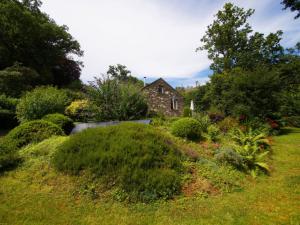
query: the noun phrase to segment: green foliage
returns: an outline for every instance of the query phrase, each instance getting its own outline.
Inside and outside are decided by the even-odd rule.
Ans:
[[[208,115],[206,115],[199,113],[194,113],[193,118],[197,120],[200,124],[201,133],[202,132],[207,132],[208,127],[212,124],[211,123],[210,119]]]
[[[300,4],[299,0],[282,0],[281,4],[285,5],[284,6],[284,9],[291,8],[289,9],[293,12],[295,11],[297,12],[297,16],[296,14],[295,19],[298,19],[300,16]]]
[[[290,117],[286,117],[285,120],[286,120],[288,125],[294,127],[298,127],[299,129],[300,125],[300,116],[294,116]]]
[[[133,123],[124,123],[120,125],[102,128],[88,129],[80,133],[71,136],[69,140],[62,144],[54,155],[53,162],[54,166],[59,170],[68,172],[74,174],[78,174],[83,170],[90,170],[96,177],[104,179],[108,186],[113,185],[124,191],[132,201],[136,200],[147,201],[160,198],[169,198],[180,191],[180,171],[181,169],[180,154],[172,142],[161,133],[150,126]]]
[[[213,162],[205,160],[203,160],[199,162],[198,169],[199,176],[203,177],[207,179],[216,187],[220,189],[224,192],[230,192],[241,189],[243,174],[235,169],[229,166],[225,165],[219,165]]]
[[[116,65],[110,65],[108,70],[107,73],[109,75],[114,79],[122,83],[135,85],[136,86],[140,88],[142,88],[144,84],[142,83],[144,82],[131,75],[131,71],[127,69],[128,68],[124,65],[118,64]]]
[[[174,136],[185,138],[191,140],[196,140],[200,138],[201,138],[201,125],[196,119],[190,118],[183,118],[176,121],[172,124],[171,131]]]
[[[184,107],[184,109],[183,116],[186,117],[191,117],[192,116],[192,112],[190,108],[188,107]]]
[[[93,82],[91,84],[88,89],[88,95],[91,102],[95,107],[94,111],[96,119],[101,121],[110,120],[130,120],[143,118],[147,113],[147,104],[144,97],[139,89],[129,84],[119,84],[118,80],[112,79],[108,76],[104,77],[101,79],[97,79]]]
[[[221,132],[219,128],[215,125],[210,125],[207,129],[207,136],[206,134],[207,139],[213,142],[215,142],[219,140]]]
[[[46,121],[51,122],[54,124],[58,125],[64,132],[65,134],[69,135],[74,127],[74,125],[73,120],[61,114],[55,113],[57,114],[49,114],[43,117],[42,119]]]
[[[20,162],[20,159],[16,151],[15,152],[15,147],[14,143],[5,138],[1,138],[3,139],[0,139],[0,173],[14,167],[15,166]]]
[[[280,43],[282,32],[280,31],[270,34],[266,37],[261,33],[257,32],[251,35],[252,29],[247,20],[255,11],[251,9],[245,10],[242,8],[235,6],[231,3],[226,3],[222,10],[218,11],[216,18],[211,25],[209,25],[205,34],[202,38],[203,45],[196,50],[207,50],[209,59],[213,61],[211,68],[214,72],[219,73],[224,71],[228,71],[237,66],[246,69],[253,69],[258,65],[263,63],[270,64],[276,63],[283,54],[283,49]]]
[[[30,90],[34,87],[39,83],[39,76],[36,71],[33,70],[29,68],[23,67],[17,64],[13,66],[0,71],[0,92],[12,97],[20,97],[22,93]]]
[[[251,129],[247,132],[244,132],[237,128],[231,135],[232,139],[234,140],[237,145],[234,149],[239,154],[243,157],[244,162],[246,170],[250,171],[250,173],[254,178],[258,175],[260,171],[267,172],[271,171],[270,170],[268,165],[265,161],[266,156],[269,154],[269,151],[265,150],[269,146],[269,142],[264,133],[257,133]]]
[[[65,92],[54,87],[39,87],[23,96],[17,106],[17,116],[18,120],[22,122],[39,119],[48,114],[55,113],[64,113],[65,107],[69,104],[69,100]]]
[[[232,166],[236,168],[241,170],[244,169],[244,162],[243,157],[234,150],[235,149],[229,148],[220,148],[216,153],[214,157],[220,164],[227,164]]]
[[[17,103],[18,103],[18,99],[12,98],[5,95],[0,95],[0,128],[3,129],[9,129],[14,127],[18,125],[18,120],[17,120],[15,112]]]
[[[74,101],[66,108],[65,113],[67,115],[71,118],[76,121],[88,121],[92,116],[92,107],[89,101],[84,99],[82,100],[76,100]]]
[[[234,118],[230,117],[226,117],[225,119],[217,123],[217,125],[222,132],[226,133],[233,129],[238,128],[239,126],[239,121]]]
[[[40,12],[40,4],[35,4],[31,1],[27,0],[23,2],[12,0],[2,0],[0,4],[0,25],[1,29],[0,34],[2,38],[0,44],[0,70],[11,66],[16,62],[22,63],[23,66],[33,69],[42,75],[39,85],[52,84],[62,86],[79,79],[81,63],[72,59],[70,55],[80,56],[83,54],[78,43],[68,32],[68,27],[64,25],[59,27],[47,14]],[[17,84],[22,84],[18,81],[24,79],[15,73],[14,76],[19,76]],[[25,88],[32,84],[28,83],[24,83]],[[17,92],[21,91],[17,88]]]
[[[32,121],[23,123],[9,132],[5,137],[5,139],[7,139],[15,143],[16,148],[20,148],[26,145],[33,143],[37,143],[54,135],[64,135],[64,133],[62,129],[53,123],[42,120],[34,120],[36,121]]]

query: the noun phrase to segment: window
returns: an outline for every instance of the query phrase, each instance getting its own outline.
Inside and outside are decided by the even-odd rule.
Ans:
[[[164,89],[162,85],[159,85],[158,90],[158,91],[160,94],[164,94]]]
[[[171,109],[174,110],[178,110],[178,100],[174,97],[172,97],[171,104]]]

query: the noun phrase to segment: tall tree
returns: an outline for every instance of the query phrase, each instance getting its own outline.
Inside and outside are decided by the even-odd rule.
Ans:
[[[242,8],[235,6],[231,3],[226,3],[223,8],[216,14],[216,18],[211,25],[208,26],[205,34],[200,41],[204,44],[196,50],[205,50],[208,52],[208,56],[213,62],[210,67],[214,72],[219,73],[224,71],[228,71],[238,66],[247,69],[254,69],[257,65],[262,63],[273,64],[279,61],[279,59],[283,52],[283,49],[280,43],[282,32],[278,30],[276,33],[272,33],[265,37],[263,34],[257,32],[252,35],[252,29],[247,20],[254,12],[253,8],[246,10]]]
[[[280,3],[284,5],[284,9],[290,8],[290,9],[292,12],[297,11],[297,16],[296,14],[295,19],[298,19],[300,16],[300,0],[284,0]]]
[[[0,71],[13,65],[17,62],[22,63],[22,65],[33,69],[43,76],[43,84],[54,84],[60,86],[66,85],[71,80],[79,78],[81,67],[81,63],[72,59],[71,55],[82,56],[83,53],[78,42],[69,34],[67,26],[59,26],[46,14],[41,12],[39,7],[42,3],[38,0],[23,0],[22,2],[15,0],[1,0],[0,5]],[[71,64],[74,69],[69,69]],[[69,77],[61,79],[57,77]],[[75,76],[73,71],[77,71]]]
[[[144,86],[143,85],[143,82],[135,77],[134,78],[131,74],[131,71],[127,69],[128,68],[124,65],[119,64],[115,65],[110,65],[109,67],[109,71],[108,69],[107,74],[111,76],[112,78],[124,83],[129,83],[137,85],[140,87]]]

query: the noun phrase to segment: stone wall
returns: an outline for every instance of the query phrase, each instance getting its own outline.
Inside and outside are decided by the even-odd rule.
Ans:
[[[182,96],[175,90],[162,79],[160,79],[148,85],[144,88],[143,87],[143,91],[147,99],[149,110],[152,111],[156,112],[161,113],[167,116],[179,116],[183,115],[184,101]],[[178,109],[172,109],[172,98],[173,98],[177,99]],[[159,87],[163,87],[163,93],[159,93]]]

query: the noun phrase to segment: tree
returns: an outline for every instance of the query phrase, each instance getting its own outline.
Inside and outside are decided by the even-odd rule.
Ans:
[[[280,3],[284,5],[284,9],[290,8],[290,9],[292,12],[297,11],[297,16],[296,14],[295,19],[298,19],[300,16],[300,1],[298,0],[284,0]]]
[[[216,18],[211,25],[208,26],[205,34],[202,38],[203,45],[196,50],[206,50],[208,53],[208,58],[212,60],[211,69],[216,73],[220,73],[224,71],[229,71],[235,67],[239,67],[250,70],[256,68],[260,63],[271,64],[276,64],[283,53],[283,49],[280,43],[282,32],[278,31],[270,34],[265,37],[263,34],[257,32],[252,35],[252,29],[247,20],[255,11],[251,9],[245,10],[242,8],[235,6],[231,3],[226,3],[223,8],[216,14]]]
[[[24,67],[19,64],[15,64],[14,66],[7,68],[4,70],[0,71],[0,93],[12,97],[20,97],[22,93],[28,91],[32,89],[40,83],[41,77],[36,71],[26,67]]]
[[[68,27],[57,25],[54,20],[50,18],[47,14],[41,12],[39,7],[42,3],[38,0],[25,0],[21,2],[14,0],[2,0],[0,4],[0,71],[11,66],[16,62],[20,62],[23,66],[31,68],[37,71],[42,76],[41,84],[54,84],[60,86],[67,85],[69,82],[79,78],[81,68],[81,64],[70,57],[73,55],[82,56],[83,52],[81,51],[79,43],[68,32]],[[73,69],[69,69],[72,64]],[[73,71],[76,71],[76,75],[74,75]]]
[[[131,74],[131,71],[127,69],[128,68],[124,65],[118,64],[116,65],[110,65],[109,67],[109,71],[108,69],[107,74],[111,76],[112,78],[124,83],[129,83],[137,85],[140,87],[143,87],[143,82],[135,77],[134,78]]]

